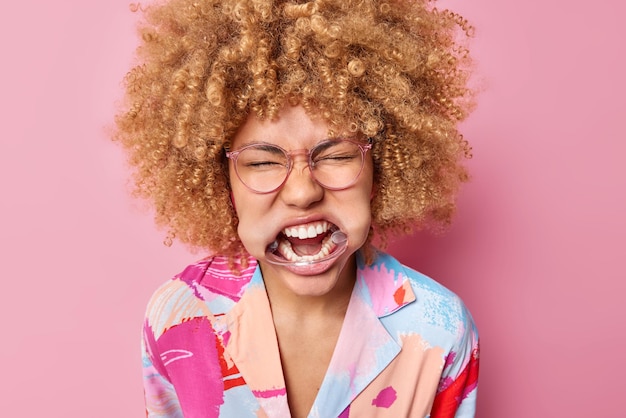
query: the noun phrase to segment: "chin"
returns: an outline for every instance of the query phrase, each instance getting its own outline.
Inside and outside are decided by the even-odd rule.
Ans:
[[[327,295],[337,288],[342,287],[349,281],[351,282],[354,278],[353,268],[355,255],[352,254],[346,258],[342,257],[329,266],[321,266],[321,264],[317,264],[302,266],[283,266],[273,265],[265,261],[261,261],[261,268],[267,285],[268,280],[297,296],[304,297],[318,297]]]

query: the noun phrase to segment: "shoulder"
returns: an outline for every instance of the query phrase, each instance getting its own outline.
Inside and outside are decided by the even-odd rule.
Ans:
[[[211,256],[188,266],[181,272],[157,288],[148,302],[146,313],[146,325],[150,327],[157,338],[168,329],[192,318],[218,315],[227,312],[242,296],[257,266],[256,261],[251,258],[245,261],[239,259],[232,265],[225,256]]]
[[[380,271],[384,271],[386,275],[392,276],[396,282],[408,282],[414,297],[413,301],[400,309],[395,315],[396,319],[415,326],[421,332],[427,335],[437,335],[458,342],[468,337],[477,338],[475,325],[472,317],[467,307],[459,296],[435,280],[401,263],[389,254],[379,252],[372,267]]]

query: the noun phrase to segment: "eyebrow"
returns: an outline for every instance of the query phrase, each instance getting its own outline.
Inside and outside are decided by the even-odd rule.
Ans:
[[[338,136],[336,137],[328,137],[321,140],[316,144],[312,146],[309,150],[314,148],[322,151],[332,146],[336,143],[342,140],[347,139],[355,140],[355,137],[345,136]],[[282,148],[276,144],[271,143],[263,141],[257,141],[253,140],[253,141],[242,144],[239,149],[249,146],[253,145],[257,147],[261,150],[274,153],[279,153]]]
[[[253,145],[257,146],[260,150],[269,152],[275,154],[283,154],[283,151],[277,145],[261,143],[258,143]]]
[[[324,151],[342,140],[347,138],[341,137],[338,137],[334,138],[327,138],[315,145],[312,149],[314,148],[319,151]]]
[[[254,145],[258,149],[276,154],[281,154],[282,152],[281,148],[278,145],[265,142],[260,142],[254,141],[249,143],[243,144],[243,146],[239,149],[246,147]]]

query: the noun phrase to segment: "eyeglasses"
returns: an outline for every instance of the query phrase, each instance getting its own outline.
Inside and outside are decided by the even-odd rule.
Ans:
[[[362,143],[355,140],[342,138],[324,140],[309,150],[296,150],[289,152],[276,145],[263,143],[257,143],[245,146],[239,150],[226,152],[226,156],[233,162],[237,176],[244,185],[253,192],[263,194],[271,193],[283,187],[294,165],[294,156],[303,155],[307,157],[309,170],[313,179],[324,188],[331,190],[343,190],[355,184],[364,167],[365,155],[372,146],[371,140],[367,143]]]

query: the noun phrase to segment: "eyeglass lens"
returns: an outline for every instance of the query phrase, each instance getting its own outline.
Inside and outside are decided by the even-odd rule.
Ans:
[[[309,164],[314,179],[325,188],[337,190],[351,186],[359,176],[363,166],[365,152],[367,147],[362,149],[357,143],[347,140],[329,140],[319,144],[310,151]],[[256,144],[240,150],[236,159],[236,171],[241,181],[252,190],[263,193],[271,192],[279,188],[286,180],[291,168],[291,157],[280,147],[268,144]]]

